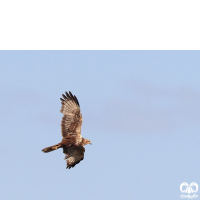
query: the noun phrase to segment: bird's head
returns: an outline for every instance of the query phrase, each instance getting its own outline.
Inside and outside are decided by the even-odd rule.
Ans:
[[[91,144],[93,143],[88,139],[84,139],[83,143],[84,141],[84,145]]]

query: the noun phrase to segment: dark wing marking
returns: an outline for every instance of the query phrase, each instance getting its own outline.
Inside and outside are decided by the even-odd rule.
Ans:
[[[65,94],[67,95],[62,94],[63,98],[60,98],[62,102],[60,103],[62,104],[60,112],[64,115],[61,122],[61,128],[62,136],[65,137],[69,134],[71,134],[76,135],[76,136],[81,138],[81,133],[82,117],[80,109],[79,103],[75,95],[73,96],[71,92],[69,92],[69,95],[66,91]]]
[[[67,159],[66,164],[67,162],[67,167],[65,168],[69,168],[70,170],[70,168],[75,166],[77,164],[84,159],[84,155],[85,149],[83,146],[76,146],[78,147],[71,148],[63,147],[63,152],[66,156],[65,155],[65,159]]]

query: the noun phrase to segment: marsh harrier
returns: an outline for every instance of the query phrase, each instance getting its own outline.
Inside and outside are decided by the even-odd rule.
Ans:
[[[82,115],[80,110],[80,106],[78,100],[74,94],[73,96],[70,90],[68,94],[66,91],[64,96],[64,94],[62,94],[63,98],[60,98],[62,106],[60,112],[64,115],[61,122],[61,129],[62,137],[63,137],[61,142],[57,144],[43,149],[42,152],[47,153],[53,151],[59,148],[63,148],[63,153],[66,155],[64,159],[67,159],[67,168],[69,168],[73,167],[77,164],[82,160],[84,159],[84,154],[85,150],[84,145],[91,144],[92,144],[90,140],[81,137],[81,127],[83,119],[82,120]]]

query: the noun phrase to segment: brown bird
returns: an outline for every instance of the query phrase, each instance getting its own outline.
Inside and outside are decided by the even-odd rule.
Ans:
[[[82,115],[80,110],[80,106],[78,100],[75,95],[73,95],[69,90],[69,93],[65,92],[66,95],[62,94],[63,98],[60,98],[62,106],[60,112],[64,115],[61,122],[61,129],[62,137],[63,137],[61,142],[57,144],[43,149],[42,152],[47,153],[53,151],[59,148],[63,148],[63,153],[66,155],[64,159],[67,159],[67,167],[65,167],[70,169],[70,168],[75,166],[77,164],[82,160],[84,159],[84,155],[85,149],[83,146],[87,144],[92,144],[90,140],[81,137],[81,127],[83,119],[82,120]]]

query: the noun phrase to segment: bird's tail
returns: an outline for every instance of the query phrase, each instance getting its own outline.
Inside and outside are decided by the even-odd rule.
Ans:
[[[45,153],[47,153],[55,150],[62,147],[62,145],[58,144],[48,147],[44,148],[42,151]]]

